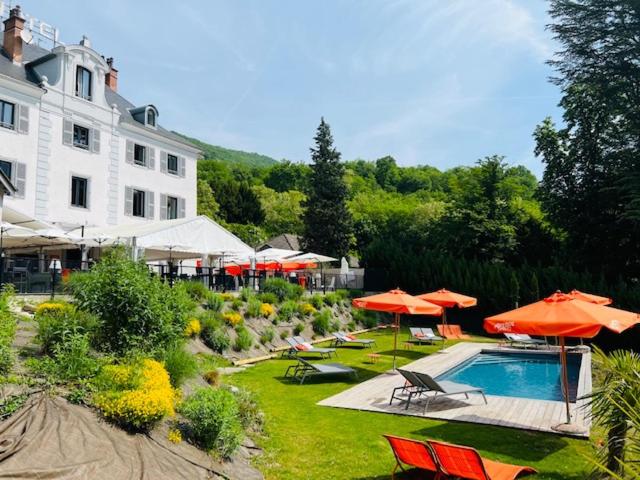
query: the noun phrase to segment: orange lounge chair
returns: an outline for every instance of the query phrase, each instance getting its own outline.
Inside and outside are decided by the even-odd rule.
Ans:
[[[432,451],[425,443],[417,440],[410,439],[389,435],[383,435],[389,442],[396,459],[396,464],[391,475],[392,480],[395,478],[395,474],[399,467],[403,471],[405,471],[403,464],[434,473],[434,478],[437,479],[441,478],[441,472],[433,457]]]
[[[460,325],[450,324],[445,325],[439,324],[437,328],[441,336],[445,337],[447,339],[468,339],[471,337],[468,335],[463,333],[461,329]]]
[[[440,471],[446,478],[451,477],[469,480],[513,480],[522,474],[527,474],[536,473],[536,470],[530,467],[507,464],[482,458],[476,450],[470,447],[449,444],[441,442],[431,441],[426,441],[436,459]]]

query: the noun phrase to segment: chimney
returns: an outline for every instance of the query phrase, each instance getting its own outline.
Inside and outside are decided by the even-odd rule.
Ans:
[[[114,61],[112,57],[106,59],[106,61],[109,67],[109,71],[105,74],[105,82],[108,87],[115,92],[117,92],[117,88],[118,70],[113,67],[113,63]]]
[[[22,61],[23,40],[21,35],[23,31],[25,20],[22,16],[20,7],[19,5],[10,10],[9,18],[4,21],[4,31],[3,48],[7,56],[15,63],[21,63]]]

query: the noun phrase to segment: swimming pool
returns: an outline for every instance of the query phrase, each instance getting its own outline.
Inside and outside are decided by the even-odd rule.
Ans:
[[[437,380],[447,380],[483,388],[486,394],[498,396],[517,397],[544,400],[564,401],[561,384],[561,365],[559,355],[551,353],[529,353],[495,352],[483,351],[437,377]],[[568,373],[570,402],[575,402],[582,354],[568,354]]]

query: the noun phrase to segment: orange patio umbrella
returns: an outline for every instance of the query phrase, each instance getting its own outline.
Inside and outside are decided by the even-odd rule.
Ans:
[[[557,292],[549,297],[529,305],[497,315],[486,318],[484,322],[484,329],[490,333],[519,333],[546,336],[556,336],[560,338],[563,394],[565,398],[567,423],[558,429],[577,432],[576,426],[571,427],[571,417],[570,412],[565,337],[594,338],[603,327],[615,332],[620,333],[640,322],[640,316],[635,313],[579,300],[569,294]]]
[[[450,291],[445,288],[432,292],[416,296],[418,298],[443,307],[442,317],[443,327],[446,331],[447,320],[446,319],[446,309],[454,307],[463,308],[471,307],[477,305],[477,298],[472,297]]]
[[[385,293],[353,299],[352,306],[369,310],[394,313],[394,345],[393,368],[395,371],[396,365],[397,336],[400,324],[400,314],[442,315],[442,307],[410,295],[399,289],[395,289]]]
[[[610,298],[596,295],[582,292],[578,290],[574,289],[568,295],[575,299],[585,301],[591,303],[602,305],[609,305],[614,301]]]

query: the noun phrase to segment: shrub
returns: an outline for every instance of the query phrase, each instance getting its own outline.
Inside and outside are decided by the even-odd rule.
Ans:
[[[255,293],[252,289],[244,287],[240,292],[240,293],[239,297],[242,301],[247,302],[252,299],[255,298]]]
[[[194,304],[182,288],[171,288],[157,276],[149,274],[149,270],[143,261],[135,262],[129,259],[124,248],[115,248],[108,251],[90,271],[72,274],[69,284],[78,306],[82,310],[95,314],[99,319],[100,346],[104,349],[118,353],[124,353],[132,350],[145,351],[161,350],[172,344],[183,335],[188,314]]]
[[[280,338],[281,340],[285,340],[289,335],[288,335],[287,331],[282,330],[280,334]]]
[[[277,298],[278,302],[282,302],[290,297],[292,291],[290,287],[294,286],[286,280],[282,278],[269,278],[265,280],[262,291],[265,293],[269,293],[274,294]]]
[[[231,326],[234,327],[237,325],[241,324],[243,319],[241,314],[237,312],[227,312],[223,314],[223,318],[226,323]]]
[[[204,380],[210,385],[215,387],[219,386],[220,382],[220,375],[219,370],[215,369],[207,372],[203,375]]]
[[[280,306],[279,310],[279,314],[280,320],[285,321],[290,321],[298,312],[299,308],[297,302],[293,300],[287,300]]]
[[[61,315],[74,308],[71,304],[64,302],[43,302],[36,306],[35,311],[35,316],[50,315],[54,316]]]
[[[182,385],[186,379],[194,376],[197,372],[197,364],[195,358],[189,353],[184,350],[181,345],[176,345],[166,350],[162,358],[164,366],[170,377],[171,385],[176,388]]]
[[[345,289],[337,289],[335,292],[336,295],[340,301],[343,301],[349,298],[349,291]]]
[[[246,312],[248,316],[252,318],[256,318],[260,316],[260,308],[262,304],[262,303],[258,298],[252,297],[247,303],[247,308]]]
[[[331,322],[332,318],[331,311],[327,309],[323,309],[323,310],[315,314],[314,319],[312,323],[312,327],[315,333],[320,335],[324,335],[330,331]]]
[[[349,332],[356,330],[356,323],[354,321],[350,321],[347,326],[348,331],[351,331]]]
[[[166,416],[174,416],[178,395],[171,385],[169,375],[161,363],[154,360],[145,359],[134,364],[112,365],[104,367],[96,382],[99,391],[94,396],[94,404],[101,412],[104,417],[126,428],[137,430],[145,430]]]
[[[275,310],[272,304],[266,303],[262,303],[260,307],[260,313],[263,317],[267,318],[274,314]]]
[[[259,298],[262,303],[268,303],[274,305],[278,303],[278,297],[273,293],[268,292],[264,293],[261,293],[258,298]]]
[[[16,320],[9,308],[9,300],[13,293],[13,289],[5,286],[0,294],[0,375],[6,375],[10,370],[13,364],[14,358],[14,354],[11,347],[16,331]]]
[[[340,301],[340,299],[336,293],[326,293],[324,297],[324,303],[329,306],[333,306],[337,305]]]
[[[336,319],[332,321],[330,325],[330,331],[339,331],[341,328],[341,324],[339,320]]]
[[[37,323],[37,338],[41,345],[44,353],[52,353],[57,345],[65,342],[66,337],[76,334],[93,334],[98,326],[98,320],[92,314],[78,310],[69,304],[41,304],[40,306],[46,305],[46,307],[36,310],[35,319]],[[60,307],[52,307],[52,305],[60,305]]]
[[[300,315],[305,316],[313,314],[317,311],[315,307],[310,303],[301,303],[299,307],[299,311]]]
[[[218,353],[222,353],[230,347],[231,342],[230,338],[225,329],[222,322],[214,317],[203,320],[203,329],[201,333],[201,337],[205,344],[214,351]]]
[[[220,312],[224,304],[224,300],[221,294],[216,293],[212,292],[208,292],[206,299],[206,308],[212,311],[216,312]]]
[[[262,333],[260,336],[260,343],[264,345],[273,341],[275,334],[275,330],[271,327],[267,327]]]
[[[236,311],[239,311],[242,307],[244,304],[244,302],[239,298],[234,298],[231,303],[231,308]]]
[[[298,336],[299,335],[303,332],[305,328],[305,324],[301,322],[299,322],[294,326],[293,331],[294,336]]]
[[[315,294],[310,297],[309,301],[313,307],[317,310],[320,310],[324,305],[324,299],[322,295],[318,294]]]
[[[239,417],[241,424],[245,430],[250,429],[257,432],[261,431],[263,427],[264,419],[254,394],[246,389],[240,388],[235,393],[235,397],[238,405]]]
[[[239,325],[235,330],[237,335],[233,346],[234,350],[239,352],[248,350],[253,346],[253,341],[251,335],[247,329],[243,326]]]
[[[238,447],[243,437],[242,427],[239,416],[238,406],[234,395],[229,391],[222,389],[214,389],[207,387],[198,390],[184,401],[179,411],[185,418],[194,440],[201,448],[215,451],[223,457],[230,457]]]
[[[361,309],[354,309],[352,312],[353,317],[356,322],[361,324],[365,329],[371,329],[377,327],[379,321],[379,317],[377,313],[372,311]]]
[[[196,318],[190,318],[185,329],[184,335],[187,337],[191,337],[198,336],[201,332],[202,329],[200,321]]]
[[[182,286],[191,299],[199,303],[203,302],[207,297],[209,291],[206,285],[199,281],[183,281],[176,284]]]
[[[63,380],[78,380],[90,378],[96,375],[100,368],[98,361],[91,355],[89,339],[87,334],[77,333],[71,333],[65,337],[65,342],[57,343],[53,348],[53,357],[54,361],[50,364],[50,373]]]

